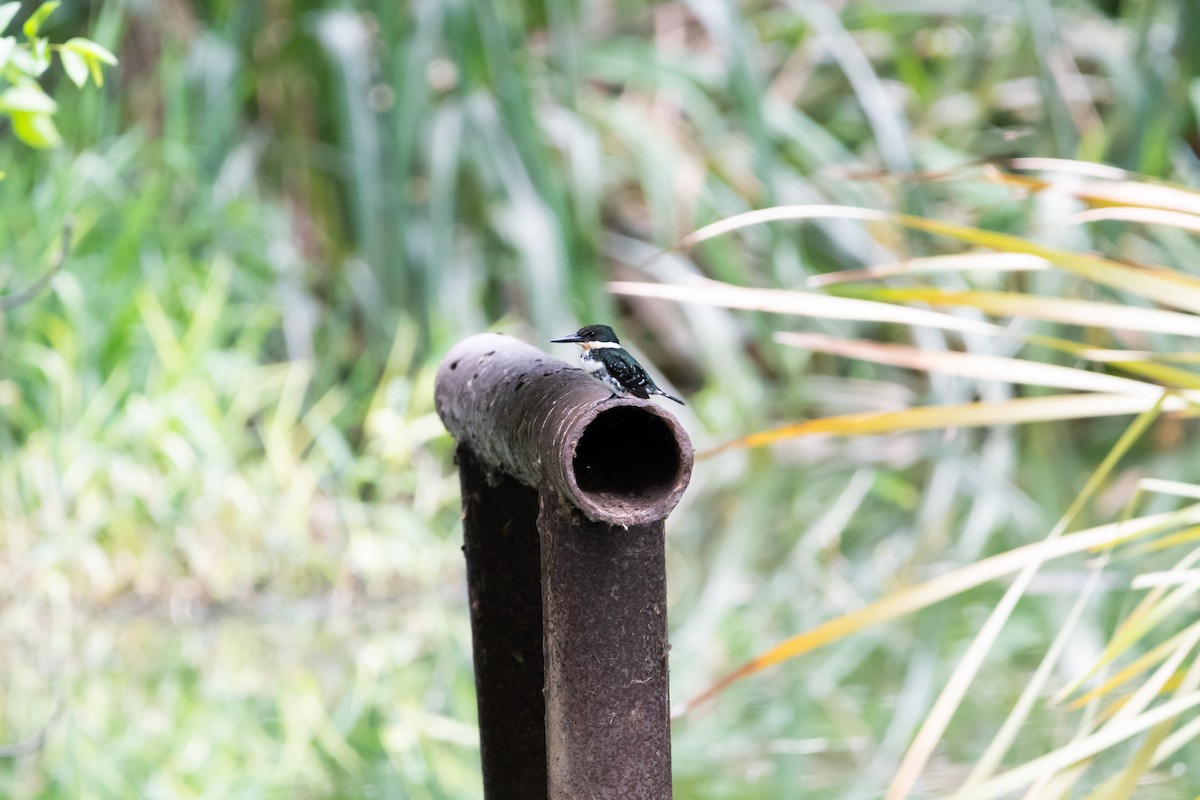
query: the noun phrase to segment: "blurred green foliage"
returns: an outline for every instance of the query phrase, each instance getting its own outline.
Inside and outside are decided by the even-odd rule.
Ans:
[[[540,341],[589,321],[609,320],[690,398],[685,422],[701,446],[806,414],[1005,394],[1004,388],[831,360],[768,344],[777,318],[609,297],[606,279],[705,276],[758,287],[798,287],[807,275],[937,250],[919,234],[878,242],[837,221],[755,231],[641,268],[647,256],[705,222],[773,203],[828,202],[914,211],[1009,231],[1034,229],[1057,210],[978,180],[908,180],[904,175],[1029,154],[1101,160],[1196,185],[1196,12],[1189,2],[854,3],[430,2],[405,3],[67,2],[46,24],[53,41],[87,35],[121,57],[101,92],[53,85],[65,147],[33,153],[0,134],[0,288],[19,290],[52,263],[65,219],[75,219],[75,245],[50,294],[0,316],[0,726],[0,797],[478,797],[473,695],[452,448],[431,408],[436,358],[461,336],[494,326]],[[807,443],[704,462],[671,526],[674,693],[682,700],[768,644],[910,581],[1042,535],[1121,431],[1111,423],[1079,424]],[[993,586],[744,683],[676,727],[677,798],[877,797],[951,665],[1001,591]],[[945,742],[923,797],[953,789],[1013,700],[1069,605],[1075,562],[1023,608]],[[1086,243],[1075,230],[1041,235],[1159,263],[1200,264],[1194,241],[1169,234],[1130,242],[1102,227]],[[1164,427],[1126,474],[1200,478],[1184,422]],[[1087,662],[1126,599],[1116,591],[1097,607],[1072,662]],[[1195,769],[1167,767],[1141,797],[1180,797],[1200,791]],[[1045,709],[1019,746],[1023,759],[1049,750],[1066,717]],[[813,323],[827,333],[903,338],[886,326]],[[1072,279],[1048,273],[1034,280],[1073,292]],[[918,345],[945,347],[938,334],[914,333]]]
[[[55,0],[39,4],[26,16],[20,29],[21,39],[14,33],[0,36],[0,115],[7,117],[13,133],[23,142],[32,147],[45,148],[61,145],[61,138],[52,120],[58,106],[36,80],[49,70],[56,53],[65,74],[77,88],[82,88],[90,77],[97,86],[103,86],[103,65],[114,65],[117,59],[109,50],[85,37],[74,37],[62,43],[54,44],[40,33],[47,20],[62,3]],[[0,34],[4,34],[21,12],[22,2],[0,2]]]

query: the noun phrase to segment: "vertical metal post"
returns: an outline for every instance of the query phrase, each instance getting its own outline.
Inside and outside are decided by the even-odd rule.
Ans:
[[[538,517],[538,492],[506,476],[492,483],[468,447],[460,445],[457,451],[464,517],[464,540],[480,732],[484,793],[487,800],[523,800],[547,797],[543,638],[540,549],[537,537],[529,534]]]
[[[658,800],[671,797],[671,770],[664,526],[661,521],[623,528],[587,520],[559,497],[544,498],[538,522],[541,538],[546,670],[546,733],[548,741],[550,798],[624,798],[628,800]]]
[[[609,399],[609,392],[585,374],[507,337],[483,334],[460,343],[442,362],[434,392],[439,414],[459,443],[458,460],[463,490],[464,534],[475,658],[485,795],[488,800],[670,799],[671,786],[664,522],[690,479],[693,448],[675,418],[651,402],[628,398]]]

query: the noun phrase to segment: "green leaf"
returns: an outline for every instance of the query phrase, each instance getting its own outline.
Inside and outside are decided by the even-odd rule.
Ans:
[[[88,80],[89,68],[84,58],[75,50],[65,46],[58,52],[64,70],[68,77],[77,87],[82,88]]]
[[[48,40],[38,38],[32,44],[32,52],[34,63],[33,76],[39,76],[47,70],[51,64],[51,52]]]
[[[87,38],[75,37],[64,43],[62,47],[71,49],[86,57],[91,57],[101,62],[111,65],[116,65],[118,61],[117,57],[105,47]]]
[[[20,2],[7,2],[0,5],[0,32],[4,31],[18,12],[21,4]]]
[[[90,72],[97,86],[103,86],[103,77],[102,64],[114,65],[118,63],[117,58],[108,50],[95,42],[85,38],[77,37],[69,40],[63,44],[63,56],[68,52],[76,54],[81,58]],[[78,81],[76,85],[83,86]]]
[[[11,116],[14,132],[21,141],[32,147],[45,149],[58,146],[62,140],[50,115],[45,113],[19,112],[12,112]]]
[[[10,87],[0,93],[0,112],[16,113],[53,114],[57,109],[57,103],[49,96],[35,83],[30,82]]]
[[[3,71],[9,62],[10,57],[16,48],[16,42],[15,37],[0,37],[0,71]]]
[[[28,40],[36,37],[43,23],[62,3],[57,0],[52,0],[44,3],[34,11],[32,15],[24,22],[23,31]]]
[[[7,64],[4,69],[3,77],[10,82],[16,82],[18,75],[33,76],[35,72],[35,64],[33,55],[29,48],[16,43],[14,38],[14,47],[10,50]]]

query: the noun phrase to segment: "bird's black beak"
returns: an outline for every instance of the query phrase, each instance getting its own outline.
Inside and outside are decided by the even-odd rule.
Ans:
[[[566,337],[549,340],[553,343],[579,343],[584,340],[577,334],[573,334]]]

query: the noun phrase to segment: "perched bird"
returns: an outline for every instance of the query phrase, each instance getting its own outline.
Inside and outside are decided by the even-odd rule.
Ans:
[[[555,343],[578,343],[583,349],[581,359],[586,370],[595,378],[607,386],[613,393],[610,398],[631,395],[647,400],[650,394],[660,395],[684,405],[684,401],[660,389],[636,359],[622,347],[611,326],[596,324],[582,327],[573,335],[551,340]]]

